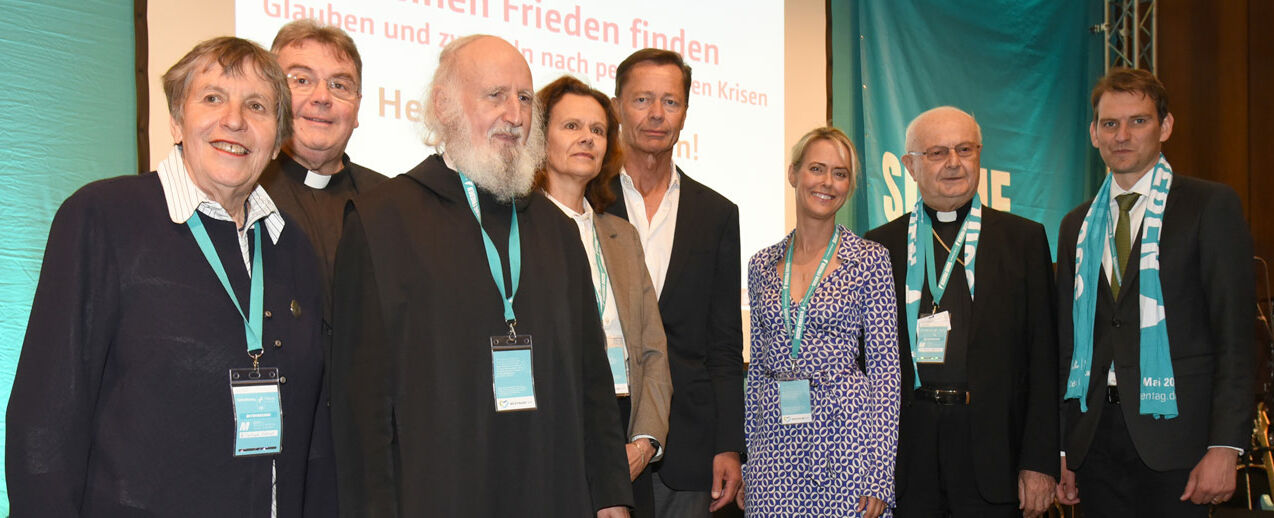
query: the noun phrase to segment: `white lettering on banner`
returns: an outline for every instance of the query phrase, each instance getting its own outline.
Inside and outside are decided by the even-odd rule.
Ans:
[[[887,193],[882,196],[882,210],[886,220],[891,221],[907,213],[914,207],[917,196],[916,183],[902,165],[898,157],[891,152],[887,151],[882,154],[881,165],[882,176]],[[978,191],[984,205],[1006,212],[1011,212],[1012,198],[1004,191],[1012,185],[1012,174],[1007,171],[980,168]],[[900,190],[899,179],[902,183]]]
[[[1004,188],[1011,185],[1011,176],[1009,172],[982,168],[980,172],[980,178],[978,192],[984,204],[1000,211],[1011,212],[1011,199],[1003,193]],[[990,190],[990,196],[988,196],[988,185]]]
[[[916,189],[914,180],[908,174],[904,174],[904,169],[897,156],[891,152],[885,151],[882,157],[882,173],[888,192],[883,198],[882,208],[887,221],[891,221],[905,214],[914,206],[916,198]],[[900,191],[893,177],[900,177],[903,182],[904,190]],[[907,194],[906,198],[903,197],[903,191]]]

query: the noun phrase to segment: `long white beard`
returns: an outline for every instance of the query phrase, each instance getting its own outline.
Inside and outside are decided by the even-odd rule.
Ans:
[[[544,160],[545,152],[544,132],[540,124],[538,110],[534,110],[526,143],[506,148],[497,148],[489,142],[492,136],[503,133],[520,139],[522,132],[521,127],[511,126],[499,127],[488,132],[486,142],[474,143],[470,137],[471,133],[468,119],[456,110],[447,117],[451,122],[446,136],[444,150],[454,166],[468,177],[480,188],[489,192],[499,201],[508,203],[516,198],[525,196],[531,191],[536,171]]]

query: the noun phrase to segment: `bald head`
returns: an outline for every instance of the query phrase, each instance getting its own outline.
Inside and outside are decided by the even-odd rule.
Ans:
[[[455,120],[451,120],[458,110],[471,117],[475,115],[476,106],[458,106],[464,98],[476,95],[498,94],[504,101],[525,104],[525,110],[520,106],[509,115],[525,114],[528,120],[534,93],[529,67],[517,49],[503,39],[487,35],[470,35],[451,41],[440,54],[438,66],[426,94],[424,122],[427,130],[426,145],[445,147]]]
[[[958,208],[971,200],[977,190],[980,172],[980,154],[982,138],[980,127],[971,115],[957,108],[946,106],[929,110],[916,117],[907,127],[905,141],[907,154],[902,157],[902,161],[915,181],[925,204],[938,211],[949,211]]]
[[[506,41],[492,36],[476,35],[457,39],[444,48],[425,102],[426,110],[425,122],[428,133],[426,143],[440,148],[448,159],[482,188],[502,199],[511,199],[529,191],[534,172],[543,157],[542,132],[534,121],[534,92],[530,70],[521,53]]]
[[[945,131],[948,127],[963,125],[971,125],[976,136],[975,144],[982,144],[982,138],[980,126],[970,114],[958,108],[951,106],[941,106],[924,112],[914,118],[905,129],[905,147],[907,152],[918,151],[923,151],[924,147],[919,147],[917,131]]]

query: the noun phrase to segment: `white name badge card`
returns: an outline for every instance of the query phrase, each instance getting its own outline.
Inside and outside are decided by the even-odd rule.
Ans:
[[[626,344],[622,337],[608,337],[606,350],[608,359],[614,382],[614,388],[616,395],[621,397],[630,395],[629,375],[627,361],[628,358]]]
[[[534,410],[536,406],[534,387],[532,345],[531,335],[520,335],[514,336],[503,335],[490,337],[492,356],[492,373],[494,400],[496,411],[501,412],[523,410]]]
[[[780,422],[785,425],[807,423],[812,422],[810,380],[791,380],[789,381],[778,381],[780,396],[780,407],[781,415]]]
[[[950,315],[946,310],[917,320],[917,347],[915,360],[919,363],[944,363],[948,335],[951,328]]]
[[[277,454],[281,452],[282,416],[278,369],[274,368],[248,369],[230,369],[229,375],[235,419],[234,428],[234,456],[239,457]]]

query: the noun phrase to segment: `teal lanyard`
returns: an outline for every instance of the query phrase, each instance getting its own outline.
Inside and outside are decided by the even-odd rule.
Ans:
[[[934,307],[938,307],[946,288],[951,274],[965,240],[970,218],[966,217],[955,240],[951,246],[945,266],[939,279],[935,279],[936,272],[934,250],[932,243],[924,249],[927,263],[926,273]],[[922,229],[916,233],[933,234],[932,226],[929,222],[927,212],[920,215]],[[933,237],[926,237],[932,241]],[[917,239],[921,239],[918,234]]]
[[[818,285],[825,270],[834,254],[839,238],[841,228],[837,227],[828,243],[822,258],[814,274],[810,284],[798,308],[795,329],[791,326],[791,302],[790,283],[792,259],[795,243],[795,232],[790,241],[787,253],[784,260],[784,273],[782,283],[782,307],[785,330],[792,339],[792,349],[791,356],[794,360],[799,357],[801,343],[804,331],[809,302]]]
[[[595,221],[596,215],[593,215],[593,238],[594,260],[599,276],[599,286],[596,293],[599,315],[604,318],[604,314],[608,295],[608,273],[605,266]]]
[[[509,254],[512,292],[506,294],[503,271],[503,264],[491,239],[481,224],[482,220],[476,186],[465,174],[459,173],[465,195],[472,211],[479,224],[479,229],[482,235],[490,271],[504,304],[504,317],[509,327],[510,337],[515,334],[514,329],[517,323],[512,302],[519,285],[521,265],[520,236],[516,206],[512,207],[512,217],[510,226],[508,252]]]
[[[263,293],[263,252],[261,242],[261,224],[259,219],[254,225],[254,249],[250,286],[250,305],[251,313],[244,312],[235,294],[221,261],[199,216],[196,212],[186,222],[206,260],[212,268],[243,319],[248,354],[252,357],[255,369],[262,353]]]

